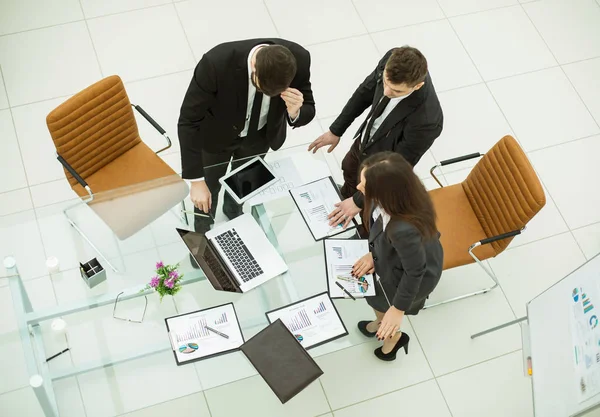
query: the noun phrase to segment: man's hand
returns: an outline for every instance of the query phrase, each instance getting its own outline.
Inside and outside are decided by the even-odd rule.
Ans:
[[[347,199],[335,204],[335,208],[328,216],[330,226],[332,226],[343,223],[343,229],[346,229],[353,219],[361,210],[360,208],[356,206],[351,196],[350,198]]]
[[[191,182],[190,196],[191,200],[195,207],[208,214],[211,207],[211,193],[206,184],[204,180],[200,180]]]
[[[330,145],[330,146],[327,152],[330,153],[336,148],[340,141],[340,137],[335,135],[331,131],[327,131],[310,144],[307,151],[313,151],[314,154],[320,148],[324,146]]]
[[[303,95],[299,90],[292,88],[288,88],[280,94],[281,97],[285,102],[290,119],[292,120],[296,119],[303,104],[304,100]]]

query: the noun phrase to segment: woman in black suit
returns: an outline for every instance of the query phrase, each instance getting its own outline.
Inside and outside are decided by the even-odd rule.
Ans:
[[[357,188],[366,197],[363,223],[369,233],[369,253],[359,259],[353,267],[353,275],[358,277],[375,272],[378,282],[376,286],[377,296],[365,298],[375,312],[376,320],[358,322],[358,329],[368,337],[376,336],[385,343],[374,352],[379,359],[390,361],[395,359],[397,351],[403,346],[407,354],[410,336],[399,331],[404,315],[415,315],[423,308],[426,300],[438,283],[442,272],[443,252],[435,222],[435,211],[430,197],[411,166],[399,153],[381,152],[366,159],[361,166],[360,183]]]

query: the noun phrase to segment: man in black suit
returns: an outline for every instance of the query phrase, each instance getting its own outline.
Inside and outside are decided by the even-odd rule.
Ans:
[[[242,164],[241,158],[265,154],[269,148],[276,150],[285,142],[287,124],[295,128],[308,124],[315,116],[315,107],[310,80],[310,56],[307,50],[295,43],[281,39],[252,39],[221,44],[208,51],[198,64],[182,104],[178,125],[178,133],[181,147],[182,177],[191,181],[190,197],[199,216],[195,216],[195,231],[205,233],[214,221],[220,187],[219,178],[225,174],[230,160],[233,156],[233,168]],[[231,219],[241,214],[241,207],[225,192],[223,212]]]
[[[379,62],[375,69],[356,90],[338,117],[332,124],[328,131],[311,143],[308,149],[314,152],[321,147],[329,145],[329,153],[339,144],[340,138],[356,118],[362,114],[365,109],[372,106],[368,116],[356,134],[354,143],[342,162],[342,168],[345,182],[341,190],[344,199],[330,215],[332,225],[344,222],[345,228],[363,207],[363,195],[356,190],[359,174],[358,170],[362,161],[372,154],[383,151],[393,151],[401,154],[414,167],[422,156],[431,146],[436,138],[441,134],[443,123],[443,114],[431,78],[428,73],[427,61],[420,51],[411,47],[405,46],[388,51]]]

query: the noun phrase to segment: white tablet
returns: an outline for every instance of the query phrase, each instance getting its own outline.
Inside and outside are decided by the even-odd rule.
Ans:
[[[229,173],[229,174],[219,179],[220,183],[239,205],[271,186],[279,180],[265,161],[260,157],[255,157]]]

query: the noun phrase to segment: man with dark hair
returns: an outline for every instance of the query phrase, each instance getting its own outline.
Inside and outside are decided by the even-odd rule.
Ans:
[[[369,156],[382,151],[391,151],[399,153],[414,167],[441,133],[443,124],[443,114],[428,69],[426,59],[418,49],[407,46],[387,51],[373,71],[356,90],[338,117],[331,125],[329,130],[309,145],[309,150],[314,152],[321,147],[329,145],[329,153],[339,144],[340,138],[355,119],[371,106],[368,116],[355,135],[355,140],[351,148],[342,161],[344,184],[340,190],[344,199],[330,215],[332,224],[344,223],[345,228],[363,207],[363,196],[356,189],[360,173],[358,171],[361,162]]]
[[[310,56],[307,50],[295,43],[281,39],[252,39],[221,44],[208,51],[198,63],[181,107],[178,125],[178,134],[181,147],[182,177],[191,181],[190,197],[195,207],[195,231],[204,233],[209,230],[215,216],[220,187],[219,178],[226,173],[229,163],[233,157],[232,169],[242,164],[240,159],[265,154],[269,149],[278,150],[286,139],[286,123],[295,128],[308,124],[315,116],[315,107],[310,80]],[[231,219],[241,214],[241,207],[225,192],[223,211]]]

